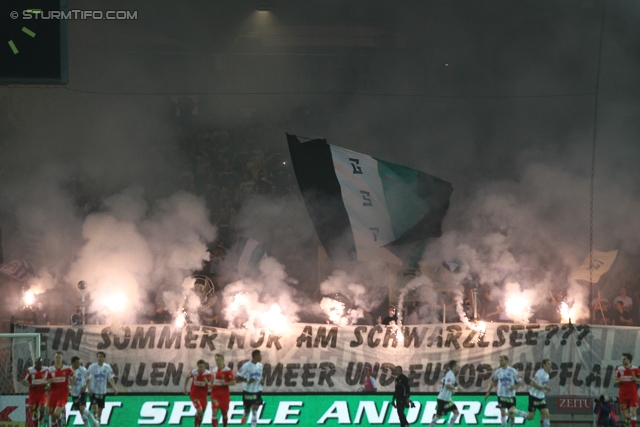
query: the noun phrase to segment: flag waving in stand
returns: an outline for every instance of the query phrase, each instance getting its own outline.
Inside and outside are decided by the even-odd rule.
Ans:
[[[21,259],[17,260],[13,260],[4,264],[0,265],[0,272],[15,279],[23,282],[27,282],[31,279],[35,277],[35,273],[32,266],[28,261]]]
[[[601,277],[607,272],[608,272],[617,257],[618,251],[614,249],[614,251],[605,252],[595,251],[592,252],[593,264],[593,273],[591,278],[591,272],[589,267],[590,259],[588,255],[578,269],[571,274],[571,279],[576,280],[581,280],[593,283],[598,283]]]
[[[442,223],[446,214],[453,189],[450,183],[420,171],[328,144],[325,140],[318,139],[301,143],[296,136],[287,134],[288,143],[294,170],[306,206],[320,239],[330,258],[355,261],[376,261],[402,265],[407,259],[407,244],[415,249],[422,247],[427,238],[440,237]]]

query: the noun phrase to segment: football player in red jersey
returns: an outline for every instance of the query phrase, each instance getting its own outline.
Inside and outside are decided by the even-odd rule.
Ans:
[[[630,416],[631,427],[636,427],[636,411],[639,401],[636,383],[639,380],[638,375],[638,368],[631,364],[633,357],[630,353],[623,353],[621,361],[622,365],[617,367],[613,384],[619,387],[619,405],[623,419],[629,419]]]
[[[22,378],[22,384],[29,386],[29,393],[28,402],[30,406],[33,423],[42,423],[45,415],[47,398],[46,390],[48,375],[48,368],[43,368],[42,358],[37,358],[33,366],[26,369]]]
[[[196,409],[197,413],[196,412],[194,427],[198,427],[201,425],[203,418],[203,413],[206,408],[208,391],[212,376],[210,371],[205,368],[205,361],[200,359],[197,363],[197,369],[193,369],[185,379],[184,386],[184,393],[187,394],[187,384],[191,378],[192,382],[190,390],[188,394]]]
[[[221,354],[215,354],[216,366],[212,369],[213,383],[211,393],[212,415],[212,423],[213,427],[218,427],[218,409],[221,411],[223,427],[227,427],[228,420],[227,415],[229,409],[230,399],[229,385],[236,385],[235,377],[231,369],[225,365],[224,356]]]
[[[50,390],[47,404],[51,418],[51,427],[60,427],[61,423],[61,415],[62,415],[69,397],[70,386],[75,382],[75,377],[73,369],[69,366],[63,364],[63,353],[59,351],[54,354],[54,365],[48,368],[48,381],[50,385]]]

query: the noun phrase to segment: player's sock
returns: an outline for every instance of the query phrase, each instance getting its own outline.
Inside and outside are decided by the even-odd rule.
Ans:
[[[508,416],[503,416],[502,418],[501,416],[501,421],[502,427],[507,427]]]
[[[550,420],[548,419],[543,419],[542,422],[543,427],[550,427]]]
[[[195,420],[194,427],[200,427],[202,422],[202,417],[200,417],[196,415]]]
[[[243,414],[243,415],[241,419],[241,424],[245,424],[246,422],[246,414]]]
[[[635,416],[632,416],[631,419],[631,427],[636,427],[636,423],[637,421]]]
[[[514,409],[514,413],[519,416],[525,418],[529,417],[528,416],[528,412],[522,411],[523,410]]]
[[[85,408],[82,412],[87,418],[87,419],[91,420],[91,421],[94,426],[97,420],[93,414],[87,409]]]
[[[251,416],[251,425],[252,427],[256,427],[257,425],[257,415],[256,411],[252,411]]]
[[[430,427],[435,427],[437,422],[440,419],[435,416],[434,416],[429,426]]]
[[[226,413],[223,413],[222,417],[223,427],[227,427],[228,419]]]
[[[86,427],[90,427],[89,420],[89,419],[85,413],[83,413],[85,412],[81,413],[81,418],[85,426]]]
[[[448,427],[452,427],[455,422],[456,422],[459,417],[459,414],[452,413],[449,419],[448,426]]]
[[[218,419],[217,415],[216,415],[212,417],[212,427],[218,427]]]

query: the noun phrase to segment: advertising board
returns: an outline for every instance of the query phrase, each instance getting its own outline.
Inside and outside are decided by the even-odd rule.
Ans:
[[[396,409],[391,405],[391,396],[387,394],[268,394],[264,395],[265,405],[261,407],[257,425],[268,426],[314,425],[331,426],[362,426],[399,425]],[[101,426],[147,425],[152,426],[193,426],[195,411],[187,395],[110,395],[107,399],[106,407],[102,415]],[[490,397],[485,403],[483,394],[453,396],[461,415],[456,426],[500,425],[500,414],[495,397]],[[436,395],[416,395],[412,397],[416,406],[406,411],[408,421],[413,425],[429,425],[435,413],[436,407]],[[240,395],[232,395],[228,425],[240,425],[243,409]],[[83,426],[82,420],[75,411],[71,411],[68,403],[69,426]],[[517,397],[517,406],[524,411],[528,403],[528,397],[524,395]],[[211,425],[212,414],[210,404],[205,411],[203,425]],[[539,424],[538,414],[535,419],[526,423],[534,426]],[[525,419],[516,418],[516,424],[524,425]],[[446,424],[446,419],[442,419],[438,424]]]

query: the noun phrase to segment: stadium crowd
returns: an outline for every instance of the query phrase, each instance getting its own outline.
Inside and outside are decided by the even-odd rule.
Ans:
[[[176,136],[174,147],[156,147],[168,158],[175,159],[174,187],[204,198],[212,222],[219,232],[216,241],[209,244],[210,259],[198,273],[208,276],[215,282],[216,303],[209,307],[206,316],[199,321],[214,326],[227,326],[220,314],[222,307],[220,293],[225,284],[221,278],[228,250],[233,247],[239,236],[238,215],[244,202],[256,194],[272,200],[299,196],[298,186],[287,155],[274,148],[283,144],[270,144],[262,135],[278,133],[269,121],[252,119],[241,125],[215,129],[198,121],[196,103],[191,97],[181,97],[174,101],[168,100],[167,121],[173,124]],[[619,295],[599,295],[591,301],[592,320],[597,324],[632,326],[640,324],[638,305],[640,298],[637,285],[629,275],[618,276],[612,286],[607,286],[608,293],[619,291]],[[404,324],[417,324],[432,321],[461,322],[460,296],[449,292],[440,292],[437,309],[427,309],[427,305],[420,301],[407,301],[401,314]],[[462,299],[462,311],[468,319],[475,318],[486,321],[512,321],[506,314],[504,303],[493,296],[488,285],[481,286],[475,296],[467,284]],[[104,198],[121,190],[117,188],[106,190],[88,177],[80,174],[68,182],[67,189],[74,201],[79,216],[86,216],[101,209]],[[561,322],[559,306],[566,298],[565,291],[549,292],[531,314],[530,322]],[[300,290],[319,301],[322,297],[319,293],[315,275],[306,278],[300,270],[300,254],[279,254],[278,259],[292,275],[302,277]],[[51,317],[41,303],[27,307],[15,318],[26,323],[42,323],[44,315],[46,323],[68,323],[69,315]],[[139,319],[139,323],[170,323],[172,319],[163,302],[156,299],[150,303],[157,309]],[[382,323],[387,305],[383,304],[376,313],[367,313],[362,321],[368,324]],[[270,239],[274,242],[262,242],[268,254],[278,254],[277,239]],[[287,220],[282,220],[282,230],[273,230],[274,235],[287,233]],[[80,324],[76,307],[70,315],[72,324]],[[307,117],[304,111],[297,113]]]

